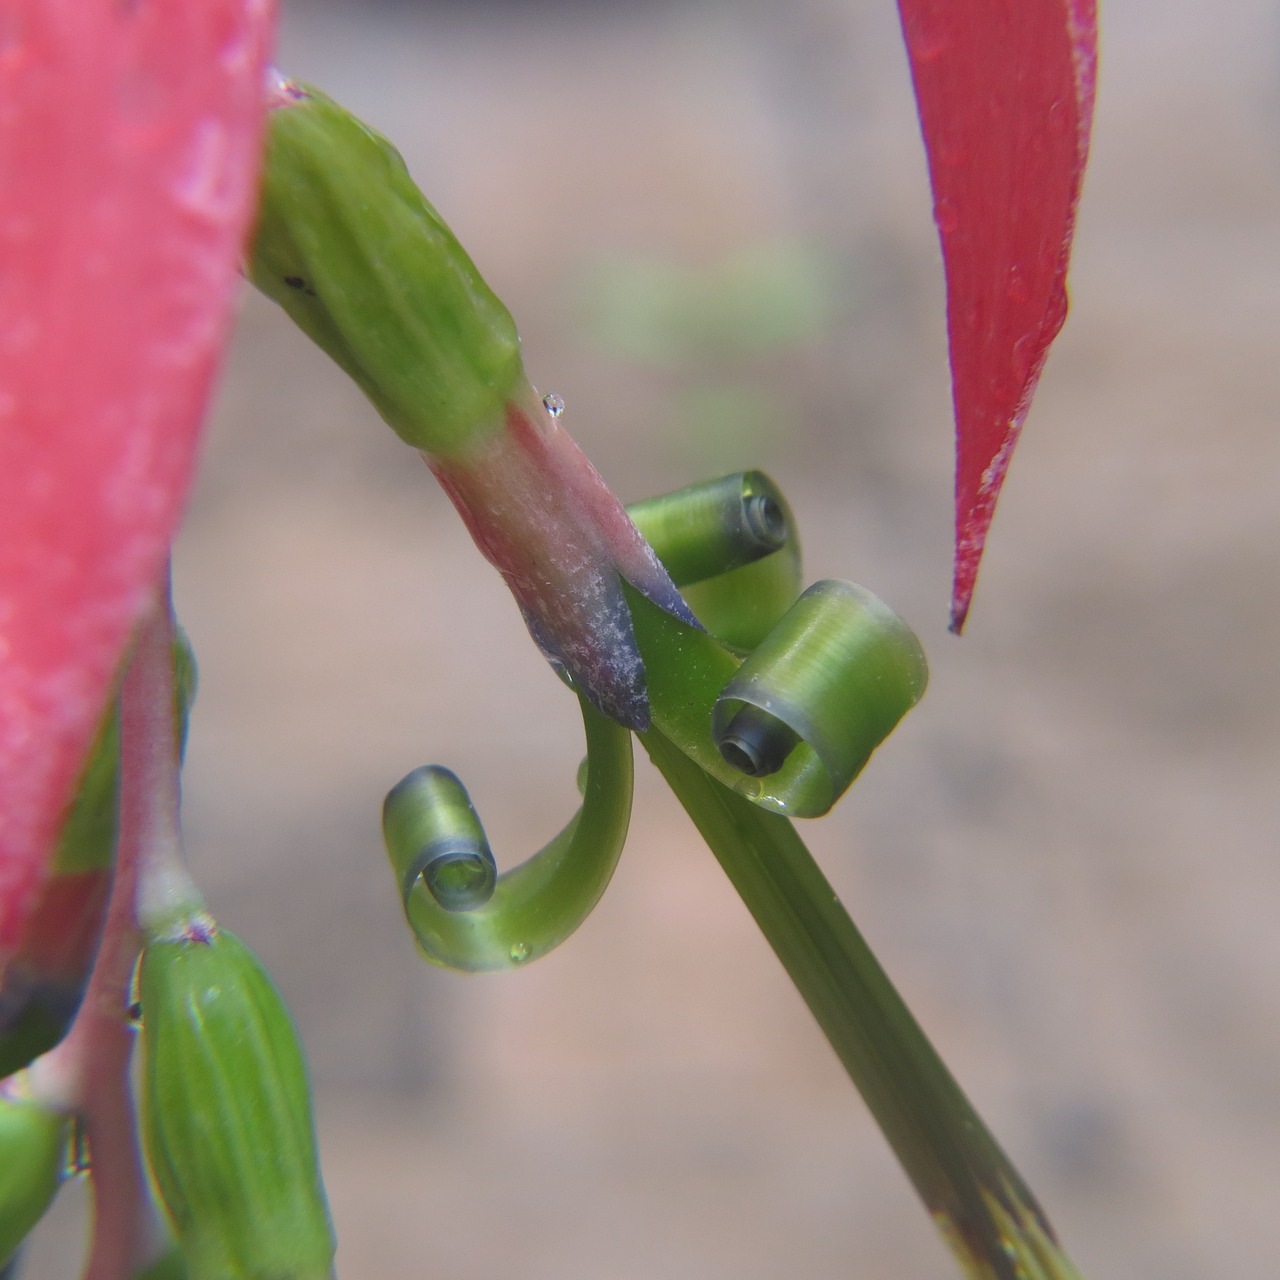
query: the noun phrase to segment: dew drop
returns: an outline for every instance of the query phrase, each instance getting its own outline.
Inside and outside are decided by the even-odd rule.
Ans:
[[[564,399],[554,393],[548,393],[543,398],[542,402],[544,407],[551,418],[558,419],[564,411],[565,407]]]
[[[509,957],[514,964],[519,964],[523,963],[529,959],[531,952],[530,945],[523,941],[512,944],[509,950]]]
[[[733,789],[748,800],[756,800],[762,795],[764,788],[763,783],[758,779],[746,777],[736,782]]]

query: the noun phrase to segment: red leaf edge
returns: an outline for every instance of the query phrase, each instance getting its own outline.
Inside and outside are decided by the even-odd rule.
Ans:
[[[131,631],[168,552],[192,473],[199,432],[231,316],[242,246],[254,205],[264,109],[262,89],[274,25],[274,0],[187,0],[179,4],[83,0],[29,0],[6,8],[0,26],[0,396],[0,976],[36,908],[60,824]]]
[[[1096,0],[898,0],[928,159],[946,275],[948,330],[956,424],[955,548],[950,629],[959,634],[965,622],[996,501],[1050,347],[1067,314],[1066,278],[1077,207],[1090,139],[1096,79]]]

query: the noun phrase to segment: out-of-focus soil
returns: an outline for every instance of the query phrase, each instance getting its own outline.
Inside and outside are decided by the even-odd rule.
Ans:
[[[996,521],[967,636],[948,637],[951,433],[939,254],[896,11],[888,0],[754,0],[732,4],[291,5],[281,59],[386,131],[520,322],[532,377],[567,400],[565,423],[627,500],[745,465],[765,465],[789,493],[803,529],[808,574],[866,582],[914,622],[932,658],[932,688],[832,818],[806,831],[836,887],[963,1084],[1036,1189],[1085,1275],[1151,1280],[1274,1273],[1280,1253],[1280,693],[1280,432],[1280,18],[1270,3],[1115,0],[1104,6],[1101,96],[1072,277],[1074,310],[1049,364]],[[852,1088],[709,855],[644,762],[631,843],[605,903],[564,949],[520,974],[472,979],[435,971],[415,958],[378,837],[380,797],[409,767],[436,759],[467,780],[505,866],[525,856],[569,815],[581,743],[574,708],[527,640],[514,607],[420,464],[269,304],[248,296],[177,561],[178,604],[202,663],[185,790],[190,853],[215,911],[263,954],[295,1009],[312,1061],[327,1179],[346,1280],[777,1280],[895,1280],[952,1275],[951,1264]],[[736,255],[778,243],[804,245],[820,264],[819,324],[800,344],[718,350],[715,336],[649,359],[601,332],[599,282],[609,265],[659,262],[703,277]],[[75,1274],[74,1187],[32,1256],[31,1280]],[[728,406],[710,430],[694,431],[698,406]]]

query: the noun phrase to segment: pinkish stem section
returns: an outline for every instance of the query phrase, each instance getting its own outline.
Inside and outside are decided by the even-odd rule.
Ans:
[[[185,873],[172,868],[179,852],[178,803],[179,748],[175,712],[172,621],[166,581],[140,628],[121,692],[121,742],[122,760],[118,864],[101,949],[82,1009],[64,1046],[57,1051],[77,1075],[79,1100],[91,1151],[94,1206],[94,1233],[86,1280],[125,1280],[158,1258],[168,1236],[153,1200],[140,1148],[129,1072],[136,1032],[129,1016],[130,987],[141,944],[138,902],[172,899],[172,884],[186,880]]]
[[[698,625],[672,581],[615,496],[573,440],[528,390],[508,404],[505,423],[464,454],[445,459],[423,455],[462,517],[482,553],[500,571],[516,599],[533,638],[549,661],[583,689],[597,708],[630,729],[644,730],[650,718],[646,676],[620,580],[625,580],[664,609],[692,625]]]

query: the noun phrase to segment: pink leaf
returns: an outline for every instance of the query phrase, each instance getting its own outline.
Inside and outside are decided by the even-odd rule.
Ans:
[[[1090,138],[1096,63],[1095,0],[899,0],[929,164],[947,279],[948,323],[957,431],[956,536],[951,629],[963,628],[996,499],[1051,343],[1066,317],[1065,285],[1075,214]]]
[[[190,479],[198,433],[229,320],[240,254],[253,204],[263,110],[262,88],[274,7],[270,0],[8,0],[0,6],[0,544],[0,978],[38,904],[49,853],[129,635],[164,560]]]

